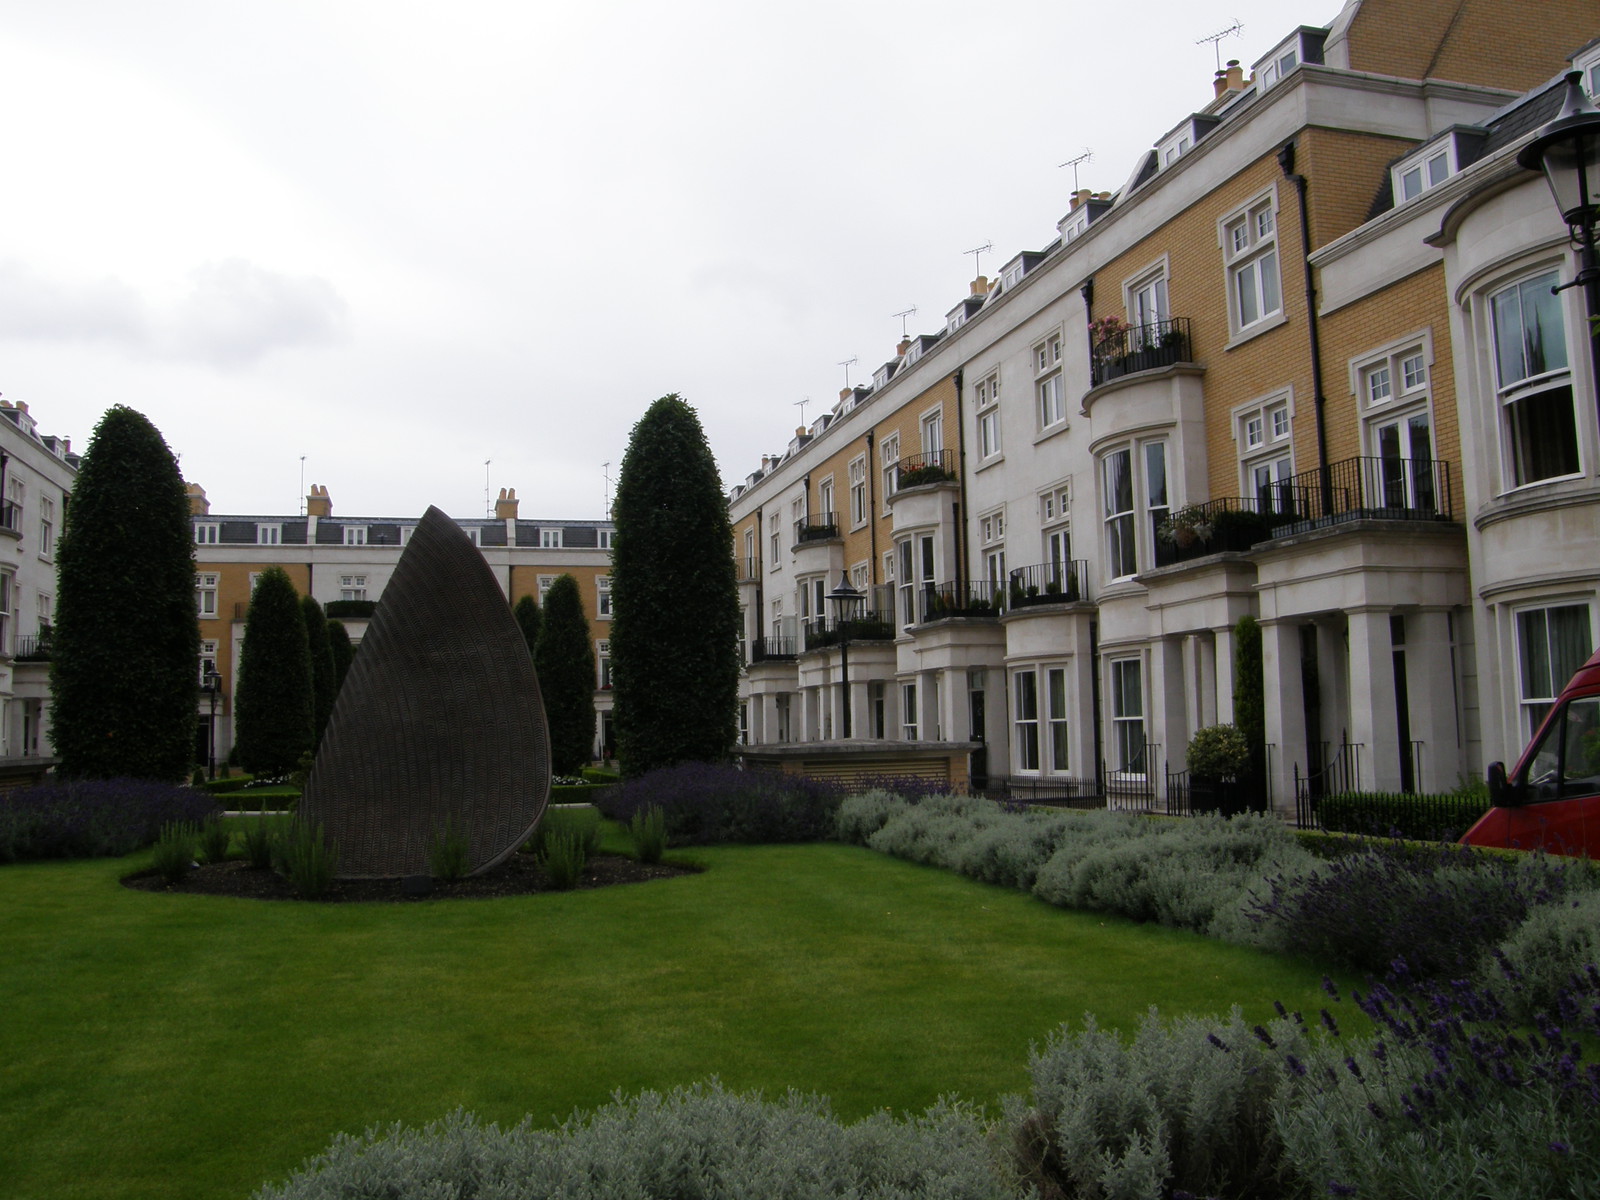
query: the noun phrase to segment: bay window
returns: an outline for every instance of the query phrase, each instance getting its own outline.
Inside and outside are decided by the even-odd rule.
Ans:
[[[1550,291],[1559,281],[1554,270],[1518,282],[1490,295],[1490,305],[1497,392],[1501,408],[1507,477],[1511,487],[1577,474],[1580,468],[1574,403],[1561,298]]]

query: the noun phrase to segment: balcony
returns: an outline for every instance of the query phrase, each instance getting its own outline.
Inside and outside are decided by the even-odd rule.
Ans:
[[[797,656],[797,638],[770,636],[753,638],[749,644],[749,662],[753,664],[763,662],[793,662]]]
[[[761,576],[761,560],[759,556],[748,556],[746,557],[736,557],[737,582],[741,584],[759,583]]]
[[[1098,386],[1127,375],[1163,368],[1191,360],[1191,343],[1188,318],[1172,318],[1167,320],[1112,330],[1102,335],[1091,350],[1091,386]]]
[[[14,537],[21,537],[22,511],[20,506],[10,501],[0,502],[0,533],[4,533]]]
[[[891,609],[864,610],[853,618],[842,622],[830,617],[813,618],[804,623],[802,636],[804,649],[808,651],[822,649],[839,644],[845,634],[852,644],[894,640],[896,633]]]
[[[1224,552],[1247,552],[1257,543],[1279,535],[1277,530],[1301,520],[1305,505],[1288,483],[1272,486],[1267,497],[1227,497],[1180,508],[1158,523],[1155,532],[1155,566],[1159,568]]]
[[[1004,588],[986,580],[960,583],[947,583],[923,588],[919,601],[919,620],[924,623],[952,618],[997,618],[1004,607]]]
[[[1014,569],[1010,573],[1008,586],[1009,606],[1012,610],[1041,605],[1080,602],[1088,599],[1088,560],[1069,560]]]
[[[53,646],[53,631],[46,625],[35,635],[23,635],[18,637],[14,657],[15,662],[51,662]]]
[[[794,545],[798,546],[813,542],[840,538],[841,534],[838,513],[824,513],[810,514],[794,523]]]
[[[1364,519],[1454,522],[1452,467],[1447,461],[1366,456],[1347,459],[1329,465],[1326,469],[1313,469],[1273,486],[1274,508],[1295,513],[1297,523],[1277,536],[1334,523]]]
[[[904,489],[956,480],[955,455],[950,449],[903,457],[897,463],[896,492]]]

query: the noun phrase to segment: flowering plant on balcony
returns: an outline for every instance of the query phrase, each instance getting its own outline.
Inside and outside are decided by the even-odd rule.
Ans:
[[[1123,350],[1129,326],[1122,318],[1115,315],[1107,315],[1092,321],[1089,327],[1090,340],[1093,351],[1098,357]]]
[[[1209,516],[1201,506],[1193,505],[1176,510],[1157,526],[1157,536],[1164,541],[1185,549],[1198,541],[1208,541],[1213,533],[1213,525]]]

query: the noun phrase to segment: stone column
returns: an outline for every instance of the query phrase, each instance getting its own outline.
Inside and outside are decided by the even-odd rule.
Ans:
[[[1293,620],[1262,622],[1264,697],[1267,741],[1278,748],[1272,762],[1274,803],[1279,810],[1293,812],[1295,803],[1294,780],[1296,766],[1303,773],[1309,768],[1300,658],[1300,630]]]
[[[1215,723],[1230,724],[1236,722],[1234,695],[1236,686],[1235,673],[1235,642],[1233,626],[1224,626],[1212,631],[1211,662],[1213,668],[1216,710]]]
[[[1157,638],[1152,642],[1149,655],[1150,739],[1162,748],[1157,761],[1150,761],[1147,770],[1153,773],[1161,772],[1167,763],[1176,768],[1185,761],[1189,734],[1185,701],[1183,638]]]
[[[1382,791],[1397,791],[1401,785],[1400,754],[1390,616],[1388,609],[1361,609],[1348,613],[1349,635],[1351,741],[1361,746],[1359,787]]]
[[[1455,675],[1449,610],[1431,609],[1408,614],[1406,648],[1407,687],[1412,738],[1423,743],[1416,786],[1422,792],[1440,792],[1455,787],[1463,768],[1459,734],[1457,681]]]

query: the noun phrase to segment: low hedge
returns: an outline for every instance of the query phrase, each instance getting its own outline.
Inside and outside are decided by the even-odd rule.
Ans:
[[[206,780],[197,785],[201,790],[214,795],[232,792],[244,789],[252,783],[252,777],[248,775],[238,775]]]
[[[334,619],[370,619],[374,614],[377,602],[369,600],[339,600],[328,602],[323,610],[327,618]]]
[[[1317,805],[1317,818],[1327,831],[1398,837],[1423,841],[1455,841],[1485,813],[1487,803],[1481,796],[1457,793],[1415,795],[1399,793],[1355,792],[1325,796]]]
[[[585,784],[553,784],[550,789],[549,803],[553,805],[562,804],[591,804],[599,793],[605,790],[601,784]]]
[[[155,843],[164,827],[174,824],[200,824],[217,813],[216,799],[192,787],[129,779],[53,782],[0,794],[0,863],[53,858],[119,857]]]
[[[581,769],[580,774],[586,781],[597,784],[613,784],[621,781],[621,773],[611,769],[590,767]]]

